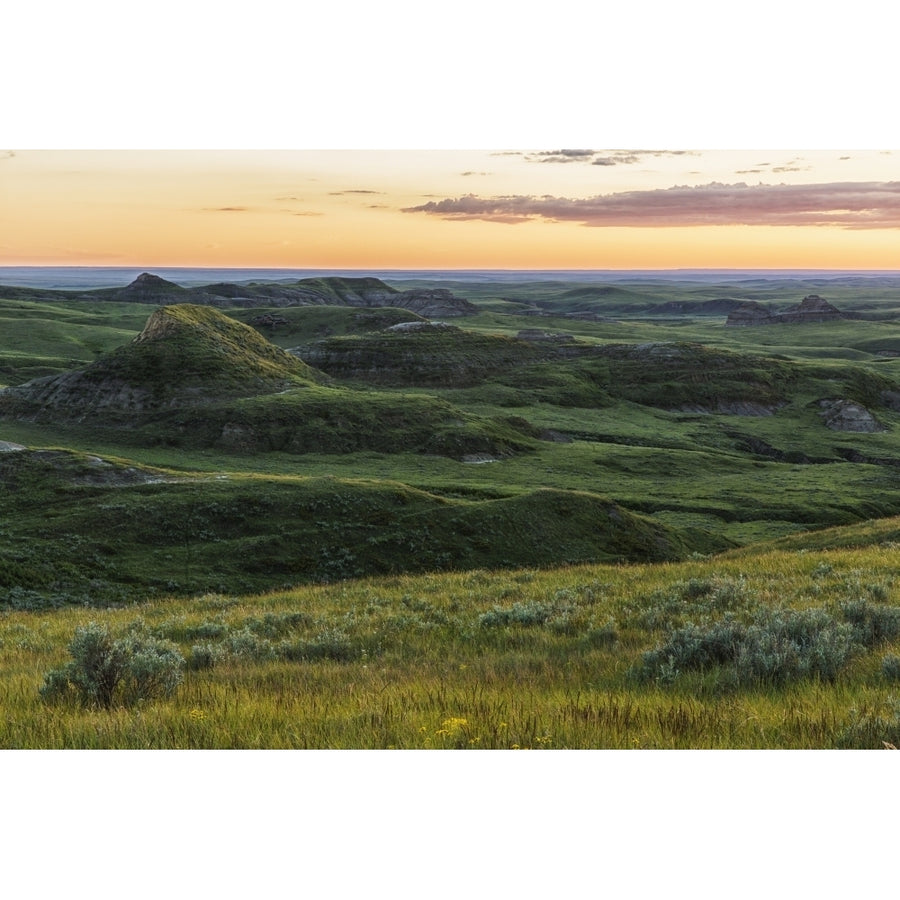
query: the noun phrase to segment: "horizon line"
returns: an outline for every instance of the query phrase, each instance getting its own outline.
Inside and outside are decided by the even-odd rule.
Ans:
[[[454,266],[445,267],[337,266],[192,265],[182,265],[127,263],[114,265],[68,264],[30,264],[0,263],[0,270],[7,269],[142,269],[149,272],[153,269],[169,269],[229,271],[255,270],[276,271],[337,271],[446,272],[664,272],[842,272],[900,274],[900,268],[791,267],[709,267],[695,266],[673,267],[576,267],[553,268],[531,267],[476,267]]]

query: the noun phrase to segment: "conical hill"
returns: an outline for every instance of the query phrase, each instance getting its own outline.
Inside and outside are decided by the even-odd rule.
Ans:
[[[303,362],[270,343],[255,330],[210,307],[180,304],[159,308],[150,317],[141,333],[130,343],[106,354],[84,369],[36,380],[0,393],[0,410],[35,418],[85,418],[94,413],[141,413],[230,398],[276,392],[320,380],[318,374]]]

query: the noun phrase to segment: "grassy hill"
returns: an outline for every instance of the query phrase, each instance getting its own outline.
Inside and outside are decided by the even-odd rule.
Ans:
[[[465,498],[442,496],[388,480],[224,474],[193,476],[60,450],[0,453],[0,484],[7,498],[0,563],[0,606],[10,609],[75,604],[93,606],[136,601],[162,592],[188,594],[206,591],[254,591],[292,583],[332,581],[361,575],[618,560],[673,559],[728,547],[728,542],[699,529],[673,528],[626,510],[604,496],[586,492],[543,490]]]
[[[85,368],[34,381],[0,393],[0,418],[60,425],[75,422],[84,429],[117,434],[125,445],[185,447],[218,447],[245,452],[267,451],[345,453],[363,449],[431,453],[460,457],[470,454],[503,455],[532,448],[536,431],[523,420],[485,418],[457,409],[445,401],[425,396],[382,396],[319,384],[327,379],[293,355],[270,343],[256,330],[209,307],[181,304],[156,310],[135,340],[102,356]]]
[[[187,405],[216,399],[275,391],[315,381],[317,376],[302,362],[269,343],[254,330],[208,307],[183,304],[161,308],[151,315],[140,334],[129,343],[103,355],[86,368],[40,379],[7,391],[0,398],[0,409],[21,417],[54,420],[103,416],[106,420],[138,415],[162,408]]]

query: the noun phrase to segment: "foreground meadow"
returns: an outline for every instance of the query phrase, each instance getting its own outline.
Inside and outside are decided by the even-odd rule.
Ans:
[[[0,746],[7,748],[263,748],[449,749],[680,748],[877,748],[900,741],[900,617],[896,544],[870,535],[871,545],[861,549],[778,550],[669,564],[574,567],[549,571],[483,571],[359,580],[245,597],[210,594],[192,599],[160,599],[123,608],[4,612],[0,618],[0,676],[7,688],[0,703]],[[90,627],[115,635],[140,635],[175,646],[183,659],[179,682],[169,694],[140,700],[113,694],[107,707],[69,694],[41,696],[47,673],[66,665],[75,630]]]

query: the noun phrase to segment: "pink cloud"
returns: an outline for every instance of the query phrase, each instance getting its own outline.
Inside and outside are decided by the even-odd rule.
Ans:
[[[549,196],[516,195],[495,197],[480,197],[474,194],[428,202],[402,211],[423,213],[453,220],[482,220],[512,224],[534,220],[567,221],[595,227],[647,227],[725,225],[781,225],[836,226],[851,229],[900,228],[900,186],[899,182],[855,182],[793,185],[759,185],[711,183],[699,186],[676,186],[666,189],[623,192],[578,199]]]

